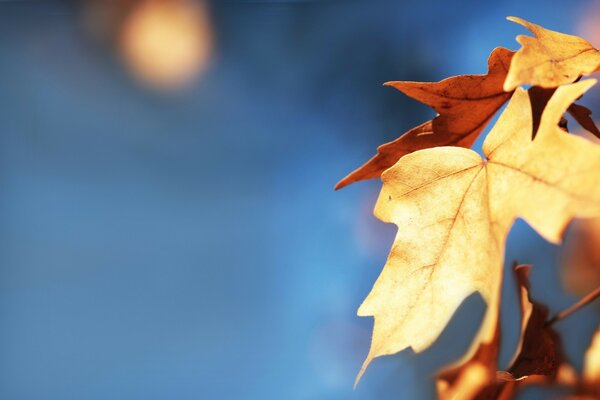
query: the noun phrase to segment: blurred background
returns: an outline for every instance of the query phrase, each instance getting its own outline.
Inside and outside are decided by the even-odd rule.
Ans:
[[[486,72],[488,54],[498,45],[518,49],[514,37],[525,30],[504,18],[514,14],[551,29],[578,34],[600,47],[600,1],[379,1],[375,0],[237,1],[132,0],[64,1],[0,1],[0,398],[9,400],[82,399],[433,399],[433,374],[438,367],[460,356],[475,333],[485,306],[476,294],[467,300],[437,344],[418,356],[409,351],[374,361],[355,392],[351,386],[369,347],[372,319],[355,316],[384,263],[396,230],[371,216],[380,182],[363,182],[334,193],[333,184],[374,154],[376,146],[433,117],[433,112],[381,83],[391,80],[438,80],[451,75]],[[561,278],[561,250],[545,242],[521,221],[509,237],[507,262],[533,263],[533,296],[558,312],[578,299],[576,282],[567,291]],[[570,358],[578,368],[600,314],[591,307],[557,324]],[[513,281],[506,279],[502,360],[505,369],[513,352],[519,328]],[[600,115],[600,89],[593,89],[582,103]],[[544,398],[544,392],[530,390],[522,398]]]

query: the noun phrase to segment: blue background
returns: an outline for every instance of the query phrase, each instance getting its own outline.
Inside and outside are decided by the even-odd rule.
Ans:
[[[485,72],[488,53],[497,45],[518,49],[514,36],[525,31],[504,18],[514,14],[555,30],[576,33],[576,26],[592,2],[588,1],[324,1],[214,1],[211,8],[217,44],[208,72],[181,91],[164,93],[144,88],[131,78],[114,52],[91,43],[78,24],[79,4],[65,1],[2,1],[0,10],[0,398],[12,400],[79,399],[426,399],[434,397],[432,371],[465,351],[485,307],[476,295],[469,299],[435,347],[416,357],[409,351],[375,361],[355,392],[352,382],[368,350],[372,320],[354,315],[382,268],[396,230],[371,216],[380,182],[362,182],[335,193],[332,185],[375,153],[375,148],[435,114],[381,83],[391,80],[437,80],[456,74]],[[533,294],[554,312],[563,309],[577,298],[563,292],[558,275],[558,249],[544,242],[522,222],[509,237],[507,261],[534,262]],[[576,366],[599,315],[591,308],[558,325]],[[502,361],[505,367],[515,346],[518,323],[512,282],[506,283],[505,342]],[[526,398],[543,396],[532,390]]]

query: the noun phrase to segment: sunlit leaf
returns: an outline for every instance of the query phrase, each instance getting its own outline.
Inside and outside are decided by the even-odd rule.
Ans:
[[[418,352],[430,346],[438,337],[462,301],[473,292],[479,292],[488,305],[493,300],[500,281],[506,236],[516,217],[522,217],[547,240],[558,243],[567,224],[573,217],[600,215],[600,147],[582,138],[565,134],[557,125],[566,109],[594,84],[594,79],[558,88],[544,109],[536,139],[531,141],[532,119],[529,96],[519,88],[483,144],[484,159],[471,150],[458,147],[440,147],[418,151],[405,156],[382,174],[383,187],[375,209],[375,215],[383,221],[396,224],[399,229],[385,267],[357,313],[362,316],[374,316],[374,325],[371,347],[358,379],[373,358],[397,352],[409,347]],[[487,316],[482,329],[489,330],[490,320]]]

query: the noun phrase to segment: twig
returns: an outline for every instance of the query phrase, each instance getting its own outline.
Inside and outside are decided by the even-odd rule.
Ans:
[[[577,302],[568,308],[557,314],[547,321],[546,325],[551,325],[560,320],[565,318],[592,302],[600,296],[600,286],[585,296]]]

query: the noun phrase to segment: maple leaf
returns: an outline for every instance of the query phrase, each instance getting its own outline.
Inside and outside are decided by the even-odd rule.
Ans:
[[[531,141],[532,121],[528,93],[518,88],[507,107],[486,139],[483,148],[485,160],[472,150],[458,147],[440,147],[418,151],[405,156],[382,174],[383,186],[375,208],[375,215],[383,221],[396,224],[399,228],[386,264],[370,293],[358,310],[358,316],[374,316],[373,336],[369,353],[357,377],[357,382],[373,358],[397,352],[411,346],[417,353],[428,347],[436,340],[458,307],[467,296],[477,291],[488,304],[492,303],[500,281],[506,235],[517,216],[523,218],[548,241],[558,243],[568,222],[575,216],[592,216],[600,213],[600,148],[582,138],[565,134],[557,125],[567,108],[597,81],[589,80],[558,88],[544,109],[536,139]],[[489,330],[489,319],[486,315],[482,329]]]
[[[532,267],[528,265],[521,265],[513,268],[517,283],[521,315],[521,331],[515,355],[510,363],[509,371],[499,371],[495,381],[479,392],[475,399],[481,400],[489,398],[492,393],[494,398],[513,399],[518,390],[527,385],[536,384],[573,386],[577,383],[576,373],[565,357],[560,336],[553,328],[548,319],[548,307],[531,299],[529,276]]]
[[[507,101],[511,94],[504,91],[503,86],[513,52],[500,47],[493,50],[488,60],[488,72],[484,75],[466,75],[451,77],[438,82],[410,82],[398,81],[385,83],[411,97],[434,108],[440,115],[410,130],[397,139],[380,146],[376,155],[362,166],[337,183],[336,190],[355,182],[379,177],[383,171],[395,164],[402,156],[421,149],[440,146],[455,146],[470,147],[499,108]]]
[[[508,75],[504,84],[504,90],[511,91],[517,87],[525,84],[534,85],[546,88],[552,88],[573,82],[580,77],[597,71],[600,66],[600,52],[584,39],[574,36],[552,31],[517,17],[506,18],[523,26],[533,33],[535,37],[519,35],[516,40],[523,46],[517,52],[512,59]]]

